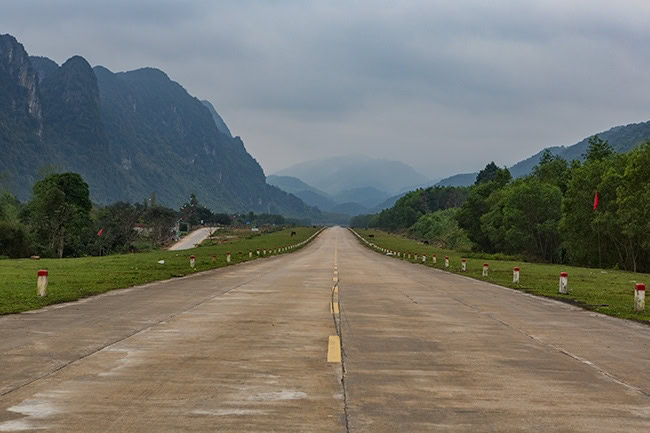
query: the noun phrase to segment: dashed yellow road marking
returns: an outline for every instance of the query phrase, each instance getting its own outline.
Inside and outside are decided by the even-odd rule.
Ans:
[[[334,275],[338,275],[338,271],[335,270],[334,273]]]
[[[339,290],[338,286],[336,286],[333,288],[333,292],[336,294],[338,294]]]
[[[330,313],[339,314],[339,307],[338,303],[334,302],[331,302],[330,305]]]
[[[336,276],[334,276],[333,279],[334,283],[335,282],[338,280]]]
[[[340,340],[339,336],[329,336],[328,346],[327,363],[341,363],[341,353]]]

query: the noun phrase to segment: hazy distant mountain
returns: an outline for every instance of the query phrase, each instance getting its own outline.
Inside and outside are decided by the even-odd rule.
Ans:
[[[437,186],[469,186],[475,183],[478,172],[472,173],[463,173],[451,176],[452,177],[445,178],[436,183]]]
[[[650,140],[650,121],[645,122],[614,127],[606,131],[598,133],[601,139],[607,140],[614,150],[620,153],[626,152],[632,149],[646,141]],[[557,146],[547,148],[555,155],[560,156],[568,161],[576,159],[583,160],[583,154],[588,150],[588,141],[591,136],[571,146]],[[534,155],[513,165],[509,169],[513,177],[521,177],[529,174],[538,163],[544,150],[542,150]],[[465,186],[473,184],[478,173],[459,174],[443,179],[436,185],[447,186]],[[490,162],[486,160],[486,164]]]
[[[368,213],[368,209],[360,204],[353,202],[349,202],[343,203],[337,205],[329,211],[334,213],[343,214],[353,216]]]
[[[382,202],[391,196],[387,193],[379,190],[373,187],[363,187],[359,188],[353,188],[344,190],[334,195],[333,199],[339,203],[356,203],[365,208],[371,208]]]
[[[305,162],[290,167],[275,173],[276,175],[293,176],[329,194],[334,195],[342,191],[357,188],[372,187],[391,195],[399,192],[401,188],[428,182],[430,180],[409,166],[401,162],[357,156],[345,156]]]
[[[0,36],[0,173],[9,173],[13,191],[22,201],[30,197],[32,186],[42,165],[53,164],[66,170],[80,173],[89,184],[92,200],[101,204],[120,200],[138,202],[155,192],[161,203],[175,207],[186,201],[191,193],[195,193],[204,204],[218,211],[240,211],[273,212],[293,216],[315,216],[318,212],[307,206],[298,198],[267,184],[262,169],[246,150],[241,139],[231,137],[225,124],[218,127],[220,117],[160,70],[148,68],[127,72],[114,73],[100,66],[93,68],[82,57],[74,56],[60,66],[45,57],[29,57],[22,45],[9,35]]]
[[[310,206],[315,206],[324,211],[329,211],[335,207],[338,203],[332,199],[328,194],[309,185],[297,178],[289,176],[281,176],[271,175],[266,178],[268,184],[276,186],[282,190],[292,194],[298,197]]]
[[[275,186],[300,198],[307,204],[311,206],[315,206],[324,211],[352,215],[356,215],[369,209],[374,207],[388,198],[388,194],[373,187],[366,187],[346,189],[334,195],[329,194],[312,186],[293,176],[283,176],[271,175],[266,178],[268,183]]]

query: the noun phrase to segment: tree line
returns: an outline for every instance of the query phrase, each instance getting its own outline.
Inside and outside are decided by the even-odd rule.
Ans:
[[[160,248],[175,237],[178,229],[185,231],[200,225],[276,224],[281,225],[296,222],[279,215],[257,215],[253,213],[234,215],[214,212],[202,205],[194,194],[177,210],[158,204],[155,194],[139,203],[118,202],[108,205],[99,205],[91,203],[88,185],[78,173],[53,173],[34,184],[32,198],[29,202],[22,203],[5,188],[0,193],[0,257],[20,258],[35,255],[46,257],[72,257],[130,252],[134,252],[140,249]]]
[[[475,251],[519,255],[530,260],[595,267],[619,268],[634,271],[650,272],[650,142],[624,154],[617,154],[608,143],[597,136],[589,138],[589,146],[583,162],[576,160],[569,162],[546,150],[530,175],[514,180],[508,170],[491,162],[478,174],[475,184],[468,188],[434,187],[409,193],[397,202],[394,207],[372,216],[363,216],[353,219],[352,226],[371,227],[397,232],[405,232],[414,237],[436,242],[442,247],[471,249]]]

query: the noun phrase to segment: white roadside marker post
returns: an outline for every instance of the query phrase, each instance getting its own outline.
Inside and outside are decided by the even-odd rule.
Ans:
[[[260,249],[258,248],[257,247],[256,252],[257,256],[260,256]]]
[[[189,259],[190,261],[190,267],[193,268],[195,267],[195,256],[193,255],[191,255]]]
[[[635,311],[639,312],[643,312],[645,308],[645,284],[639,283],[637,283],[635,287]]]
[[[515,284],[519,284],[519,283],[520,277],[519,279],[520,272],[520,268],[518,267],[514,267],[513,270],[513,283]]]
[[[489,268],[488,263],[484,263],[483,266],[482,276],[484,277],[488,277],[488,270]]]
[[[253,253],[252,250],[249,250],[249,258],[252,258]]]
[[[434,265],[437,264],[437,258],[436,254],[433,254],[432,257],[432,261]]]
[[[449,257],[447,256],[445,256],[445,268],[449,268]]]
[[[560,276],[559,289],[559,293],[562,294],[568,294],[568,273],[564,272],[561,272]]]
[[[466,272],[467,269],[466,264],[466,259],[464,258],[462,258],[461,263],[461,270],[462,272]]]
[[[423,254],[422,257],[422,263],[426,263],[426,254]]]
[[[226,254],[226,262],[229,263],[231,262],[231,254],[232,253],[228,252]]]
[[[41,297],[45,296],[47,295],[48,281],[48,271],[46,270],[39,270],[37,273],[37,295]]]

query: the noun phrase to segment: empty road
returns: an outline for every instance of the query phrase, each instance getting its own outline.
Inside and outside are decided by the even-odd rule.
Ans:
[[[193,248],[202,243],[206,239],[210,236],[212,232],[216,230],[215,228],[211,227],[203,227],[205,228],[200,228],[189,233],[169,248],[170,251],[185,250]]]
[[[0,318],[0,431],[97,432],[644,432],[650,431],[650,326],[610,318],[563,304],[379,255],[367,249],[347,230],[333,227],[323,232],[313,243],[297,252],[182,278],[113,292],[78,302]]]

